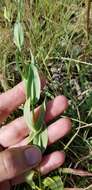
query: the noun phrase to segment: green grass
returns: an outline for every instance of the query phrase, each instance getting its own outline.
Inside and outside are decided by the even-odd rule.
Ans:
[[[51,98],[59,94],[63,94],[68,97],[70,104],[68,111],[62,116],[68,115],[72,120],[73,124],[73,128],[71,133],[65,138],[54,145],[50,151],[60,149],[65,149],[66,155],[66,161],[64,167],[80,168],[87,171],[92,172],[92,125],[91,127],[92,119],[92,33],[91,35],[92,27],[92,21],[90,21],[90,31],[87,30],[87,5],[84,0],[52,0],[44,0],[36,0],[29,6],[28,2],[29,1],[25,0],[25,13],[22,20],[24,26],[25,34],[25,44],[23,50],[23,55],[25,62],[30,62],[30,49],[32,49],[39,67],[44,73],[48,80],[48,87],[47,87],[49,98]],[[16,49],[13,43],[13,28],[16,17],[16,10],[17,8],[12,0],[0,1],[0,74],[1,84],[0,88],[2,92],[12,87],[20,81],[20,76],[16,68],[15,61],[15,51]],[[63,183],[65,187],[73,187],[86,188],[92,184],[92,178],[86,177],[87,178],[62,173],[60,169],[56,170],[56,171],[49,174],[49,178],[53,179],[53,176],[61,177]],[[9,10],[10,16],[10,23],[4,17],[3,11],[5,6],[7,6],[7,10]],[[15,189],[28,189],[27,184],[23,184]],[[39,186],[39,183],[36,178],[36,185]],[[42,181],[47,178],[47,176],[41,179]],[[11,4],[11,10],[9,9]],[[19,115],[19,112],[16,114]]]

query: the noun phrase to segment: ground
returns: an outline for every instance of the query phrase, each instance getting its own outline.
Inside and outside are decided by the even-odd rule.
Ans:
[[[47,95],[50,100],[58,94],[64,94],[69,100],[69,108],[67,112],[61,117],[65,117],[66,115],[71,118],[72,122],[72,131],[62,142],[61,140],[52,147],[54,150],[61,149],[65,149],[66,155],[66,161],[63,167],[66,168],[78,168],[82,170],[92,172],[92,103],[92,20],[91,5],[90,1],[80,0],[53,0],[53,4],[51,0],[39,0],[31,1],[25,0],[25,9],[22,21],[23,23],[25,34],[25,44],[23,48],[23,55],[25,62],[30,62],[30,48],[33,52],[40,72],[42,70],[44,74],[47,78]],[[13,42],[13,29],[16,17],[16,9],[17,9],[15,1],[5,0],[0,2],[0,92],[5,91],[10,88],[17,84],[21,79],[15,63],[15,54],[16,48]],[[56,178],[58,186],[61,178],[65,187],[77,187],[85,189],[92,189],[92,187],[86,188],[92,184],[92,177],[81,177],[78,175],[72,175],[70,170],[67,172],[62,172],[60,167],[59,169],[49,174],[50,179]],[[19,185],[21,186],[13,187],[17,190],[24,189],[31,189],[25,184]],[[9,118],[10,120],[17,116],[21,115],[21,108]],[[38,188],[39,184],[36,178],[36,184],[37,188],[41,190],[41,188]],[[47,176],[41,179],[42,181],[47,179]],[[48,188],[44,185],[43,189],[50,189]],[[7,14],[5,14],[5,9],[7,10]],[[88,3],[90,3],[90,7],[89,9]]]

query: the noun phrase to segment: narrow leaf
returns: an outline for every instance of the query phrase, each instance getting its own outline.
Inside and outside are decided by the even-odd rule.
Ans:
[[[20,52],[22,47],[23,46],[24,40],[24,33],[22,25],[20,22],[16,22],[18,23],[15,23],[14,28],[14,42],[17,47],[19,50]]]
[[[47,128],[45,128],[45,129],[36,135],[33,140],[33,144],[38,145],[41,149],[42,153],[45,151],[48,143],[48,135]]]
[[[10,10],[7,9],[7,7],[4,7],[4,16],[7,21],[10,22],[11,17],[11,13]]]
[[[34,126],[33,119],[32,112],[30,112],[30,98],[26,100],[28,101],[25,102],[24,109],[24,119],[29,129],[33,128],[31,129],[34,130],[33,124]]]
[[[35,139],[36,133],[37,132],[32,131],[31,132],[28,137],[27,140],[28,138],[28,144],[32,144],[34,137]]]
[[[18,6],[18,20],[20,21],[22,18],[24,14],[24,0],[17,0]]]
[[[22,76],[24,83],[24,85],[26,97],[27,100],[27,83],[28,79],[29,67],[31,65],[25,65],[24,70]]]
[[[45,112],[46,110],[45,99],[40,108],[40,114],[37,121],[36,122],[34,126],[35,130],[38,131],[39,131],[44,123]]]
[[[41,86],[40,79],[36,66],[34,64],[30,64],[28,76],[27,87],[27,98],[31,97],[30,98],[31,100],[31,104],[34,105],[37,103],[40,97]]]
[[[41,147],[42,153],[46,150],[48,142],[48,132],[46,127],[42,132],[40,136],[41,140]]]

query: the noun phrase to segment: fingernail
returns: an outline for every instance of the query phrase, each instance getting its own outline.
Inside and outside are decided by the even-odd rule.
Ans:
[[[27,160],[28,165],[32,166],[35,165],[39,164],[41,161],[41,156],[42,158],[41,153],[41,152],[39,148],[35,147],[32,147],[25,150],[25,152],[26,162]]]

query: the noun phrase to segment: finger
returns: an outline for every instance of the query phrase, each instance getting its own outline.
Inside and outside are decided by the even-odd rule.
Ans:
[[[0,96],[0,122],[1,122],[17,107],[21,104],[24,103],[25,99],[24,86],[22,81],[21,83],[20,83],[13,88],[4,93],[3,92]]]
[[[24,87],[24,83],[22,82],[20,83],[13,88],[4,93],[0,95],[0,122],[1,122],[6,118],[7,118],[9,114],[13,111],[20,105],[25,102],[25,96]],[[45,85],[45,81],[44,78],[41,77],[41,83],[42,89]]]
[[[52,171],[63,165],[63,164],[65,160],[65,156],[64,152],[59,151],[55,151],[57,152],[54,152],[46,156],[44,156],[41,163],[37,169],[39,171],[41,171],[39,172],[43,175],[47,174]],[[20,176],[19,176],[13,179],[12,181],[12,185],[20,184],[20,183],[24,182],[25,178],[24,176],[26,175],[22,175]]]
[[[0,190],[10,190],[10,185],[9,181],[5,181],[5,182],[0,183]]]
[[[0,153],[0,182],[3,182],[4,180],[8,180],[17,176],[25,172],[26,171],[35,167],[40,163],[41,159],[41,153],[39,149],[37,147],[33,146],[27,146],[23,147],[10,149],[8,149]]]
[[[62,95],[61,97],[61,95],[59,96],[58,96],[53,100],[49,102],[46,110],[46,114],[45,118],[46,122],[48,122],[55,118],[57,116],[64,112],[68,107],[68,101],[66,97]]]
[[[15,144],[19,142],[25,137],[28,135],[29,131],[29,130],[24,121],[22,117],[20,118],[19,118],[9,124],[6,124],[8,125],[2,127],[0,130],[0,145],[1,145],[5,148]]]
[[[72,127],[72,123],[71,123],[70,119],[66,118],[62,119],[60,119],[54,123],[49,126],[48,129],[48,145],[55,143],[56,141],[62,138],[70,132]],[[12,146],[13,147],[17,147],[24,146],[28,144],[28,138],[23,139],[21,142],[20,142]]]
[[[29,131],[28,127],[27,127],[25,122],[22,116],[21,118],[19,118],[9,124],[5,126],[0,129],[0,144],[5,147],[7,147],[15,144],[19,142],[28,135]],[[59,96],[54,99],[55,100],[50,101],[47,105],[47,109],[45,118],[46,122],[48,122],[52,120],[52,119],[60,114],[67,108],[68,104],[67,99],[63,96]],[[35,113],[36,113],[36,117],[37,117],[39,110],[37,109]],[[61,127],[63,125],[62,123]],[[61,103],[61,107],[60,105]]]
[[[54,170],[57,168],[59,168],[62,164],[63,166],[63,164],[65,160],[65,156],[64,152],[57,151],[55,152],[54,152],[46,156],[44,156],[41,163],[37,169],[42,175],[45,175]]]
[[[66,135],[71,131],[72,124],[70,120],[71,119],[65,118],[61,119],[59,119],[59,120],[52,124],[48,127],[48,144],[51,144],[62,138]]]

